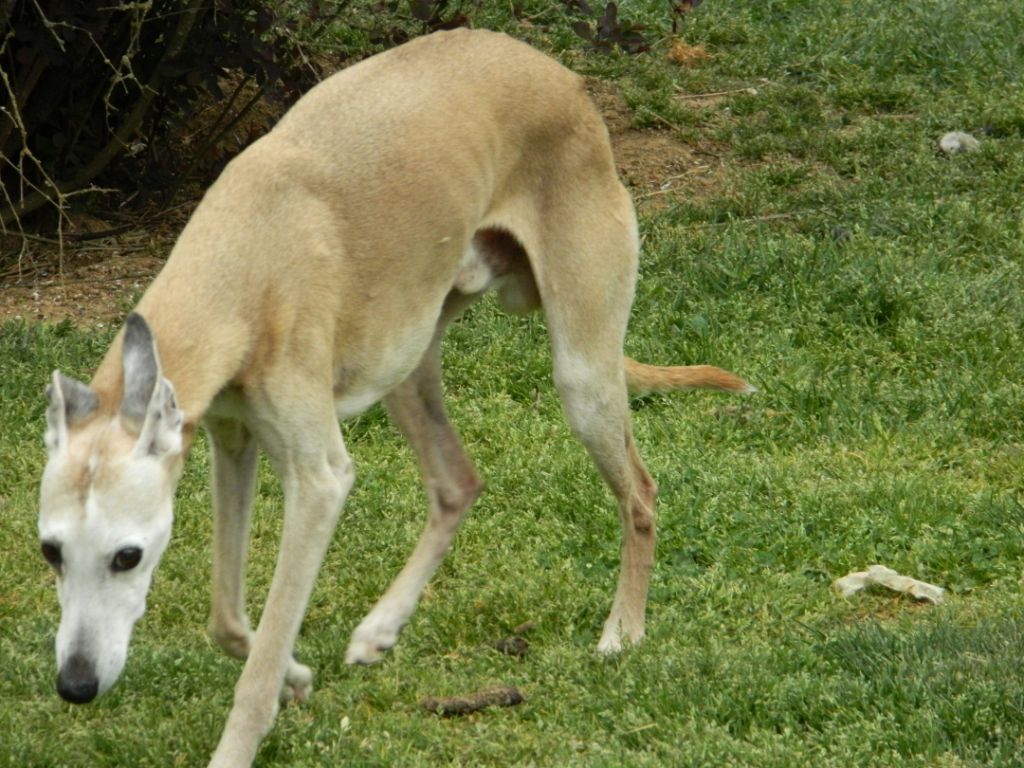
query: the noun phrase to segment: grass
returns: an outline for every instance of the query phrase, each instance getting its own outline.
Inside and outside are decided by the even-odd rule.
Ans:
[[[865,4],[747,1],[704,4],[685,21],[684,37],[715,55],[698,69],[678,69],[656,51],[640,57],[589,55],[545,3],[526,4],[538,25],[520,28],[492,9],[483,21],[536,41],[587,74],[616,81],[642,124],[652,112],[689,140],[714,143],[727,170],[710,196],[673,198],[641,219],[646,253],[627,351],[651,361],[710,362],[740,371],[762,390],[743,402],[710,395],[647,398],[634,405],[638,444],[661,487],[659,557],[651,586],[648,641],[611,661],[593,651],[614,585],[619,534],[611,501],[564,424],[552,386],[541,318],[509,318],[482,304],[451,332],[445,354],[451,414],[489,485],[397,647],[380,666],[354,669],[341,663],[348,634],[403,563],[421,526],[423,504],[413,460],[379,409],[345,426],[359,476],[311,602],[297,652],[316,669],[318,690],[307,706],[285,708],[260,752],[259,765],[1014,766],[1024,762],[1024,682],[1021,565],[1024,560],[1024,298],[1024,82],[1024,10],[997,0]],[[202,765],[217,741],[239,669],[205,638],[210,528],[206,444],[199,441],[179,492],[175,539],[158,573],[123,679],[105,698],[84,709],[63,704],[52,691],[57,608],[51,578],[37,552],[35,487],[42,464],[42,387],[54,366],[86,378],[109,339],[65,326],[0,327],[0,543],[0,765]],[[950,589],[949,602],[937,609],[877,591],[842,600],[829,589],[832,579],[876,561]],[[254,616],[269,581],[280,523],[280,487],[264,467],[256,506],[250,580]],[[523,706],[444,721],[417,709],[423,696],[463,693],[500,682],[520,685],[528,700]],[[527,618],[537,622],[524,660],[502,657],[488,645]],[[974,131],[983,141],[978,154],[947,157],[935,150],[938,136],[953,128]],[[664,4],[621,3],[623,16],[655,22]],[[674,94],[752,89],[712,100],[679,100]]]

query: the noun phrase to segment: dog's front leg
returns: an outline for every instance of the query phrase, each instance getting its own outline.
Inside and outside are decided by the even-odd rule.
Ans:
[[[211,613],[208,627],[211,635],[228,655],[246,660],[251,646],[251,631],[245,608],[244,571],[250,524],[251,504],[255,486],[258,456],[256,441],[244,424],[237,420],[207,417],[205,424],[210,439],[211,453],[214,520],[213,581]]]
[[[249,534],[252,497],[255,488],[258,454],[256,440],[247,427],[238,420],[208,416],[205,422],[211,445],[214,521],[213,582],[211,613],[208,627],[211,635],[226,653],[238,659],[247,660],[252,645],[253,635],[245,609],[244,571]],[[294,700],[302,701],[312,693],[312,672],[308,667],[291,660],[280,695],[282,701]]]
[[[262,739],[269,730],[276,715],[279,695],[292,659],[291,654],[315,579],[333,532],[341,506],[354,481],[354,470],[334,421],[332,447],[326,451],[314,453],[300,447],[284,451],[284,457],[271,455],[282,471],[285,493],[285,514],[280,553],[263,615],[256,631],[245,667],[235,689],[234,704],[216,751],[210,763],[211,768],[234,768],[251,765]]]

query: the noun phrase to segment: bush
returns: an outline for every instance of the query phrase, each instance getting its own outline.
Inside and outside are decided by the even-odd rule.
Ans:
[[[304,64],[300,49],[279,23],[275,3],[259,0],[151,0],[147,2],[95,3],[84,0],[16,0],[0,4],[0,81],[5,103],[0,119],[1,184],[0,219],[5,231],[20,230],[27,216],[49,211],[61,228],[72,195],[100,191],[98,185],[135,189],[141,180],[159,183],[210,157],[210,149],[267,93],[288,102],[316,77],[312,69]],[[177,157],[167,142],[172,129],[191,117],[203,97],[219,102],[213,116],[193,135],[187,159]]]

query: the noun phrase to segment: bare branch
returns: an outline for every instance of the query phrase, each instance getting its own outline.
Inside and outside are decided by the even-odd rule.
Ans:
[[[159,63],[132,107],[125,117],[106,146],[101,150],[70,180],[55,182],[47,177],[47,184],[53,191],[52,195],[36,187],[34,192],[21,198],[17,204],[0,214],[0,225],[5,228],[15,220],[48,204],[55,205],[63,218],[67,194],[81,190],[89,184],[127,147],[131,138],[143,121],[164,80]],[[181,52],[195,23],[207,0],[191,0],[180,16],[178,25],[161,58],[161,64],[174,58]],[[6,75],[0,67],[0,74],[12,99],[15,95]],[[25,139],[28,134],[16,109],[15,115]],[[27,147],[23,147],[23,153],[28,153]],[[43,170],[37,159],[36,164]]]

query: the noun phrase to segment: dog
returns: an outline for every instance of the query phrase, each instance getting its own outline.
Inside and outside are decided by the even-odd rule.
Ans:
[[[338,423],[381,401],[416,453],[430,507],[426,527],[405,567],[352,634],[345,661],[371,664],[394,643],[483,484],[447,417],[442,398],[440,347],[446,325],[490,289],[511,313],[542,309],[552,341],[554,381],[569,423],[617,500],[623,531],[621,573],[597,649],[611,654],[644,636],[645,604],[655,545],[655,483],[643,465],[632,438],[628,394],[698,388],[748,393],[752,388],[733,373],[709,366],[653,367],[623,357],[623,342],[634,294],[640,240],[634,207],[616,172],[606,128],[579,77],[520,41],[492,32],[459,30],[429,35],[361,62],[321,82],[291,108],[274,129],[233,159],[199,204],[165,263],[87,385],[55,372],[47,391],[47,462],[41,482],[39,529],[42,553],[55,570],[61,618],[56,640],[59,694],[69,702],[86,703],[110,688],[122,671],[133,626],[143,613],[151,577],[171,537],[173,495],[200,422],[210,437],[215,525],[210,633],[228,653],[246,661],[211,766],[250,766],[282,700],[306,698],[312,690],[312,672],[291,654],[319,567],[355,474]],[[260,624],[252,631],[245,612],[243,578],[258,449],[265,450],[284,487],[284,518],[279,557]]]

